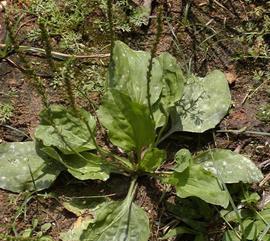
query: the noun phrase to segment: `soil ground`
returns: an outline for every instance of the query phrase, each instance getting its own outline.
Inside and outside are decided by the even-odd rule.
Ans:
[[[270,64],[268,60],[254,59],[234,60],[233,56],[240,51],[245,51],[246,45],[235,41],[237,34],[235,29],[249,18],[248,14],[255,6],[242,1],[228,1],[222,6],[201,0],[192,1],[191,10],[188,17],[190,22],[186,25],[182,21],[185,13],[185,8],[189,1],[178,1],[168,0],[165,7],[167,17],[172,19],[169,24],[164,20],[163,33],[158,48],[158,52],[168,51],[178,58],[179,62],[183,63],[192,62],[191,71],[200,75],[205,75],[208,71],[219,68],[225,72],[230,83],[233,105],[228,115],[216,129],[239,130],[245,127],[250,131],[270,133],[270,124],[266,122],[261,122],[256,116],[259,107],[269,102],[268,84],[263,85],[254,92],[258,85],[254,80],[254,71],[269,71]],[[88,181],[79,183],[69,175],[64,173],[57,180],[54,185],[41,196],[34,194],[24,207],[25,194],[14,194],[0,189],[0,233],[10,232],[10,236],[14,234],[10,229],[14,224],[18,233],[30,227],[33,218],[37,218],[40,224],[51,223],[52,225],[47,234],[52,236],[54,240],[59,240],[59,233],[69,229],[76,220],[76,216],[65,209],[62,202],[66,197],[77,196],[85,196],[95,193],[113,194],[118,193],[118,198],[125,194],[127,187],[121,184],[128,182],[116,175],[106,184]],[[24,141],[30,140],[39,121],[38,115],[42,107],[41,100],[27,79],[16,67],[12,66],[5,61],[0,60],[0,100],[9,100],[15,108],[13,114],[8,122],[0,126],[0,142]],[[195,152],[213,146],[220,148],[227,148],[248,156],[267,174],[269,170],[267,164],[270,160],[270,138],[263,135],[224,133],[211,131],[200,135],[192,135],[192,142],[187,139],[183,144],[183,134],[175,133],[162,144],[172,154],[181,147],[187,147]],[[161,220],[165,224],[168,217],[164,211],[163,204],[159,202],[164,187],[153,180],[142,177],[139,181],[139,189],[137,193],[136,202],[142,205],[149,215],[152,228],[152,241],[158,240],[158,236],[161,231],[157,220]],[[119,38],[123,40],[133,48],[146,50],[151,48],[155,37],[156,25],[153,17],[148,25],[131,33],[119,33]],[[50,90],[51,102],[60,103],[65,102],[56,90]],[[208,26],[220,33],[210,41],[206,41],[207,45],[203,45],[204,40],[209,36]],[[0,40],[2,40],[5,32],[3,14],[0,18]],[[154,1],[152,15],[156,14],[157,7],[160,3]],[[97,93],[92,93],[91,97],[98,101]],[[26,25],[21,35],[32,25]],[[11,61],[17,61],[16,56],[10,56]],[[22,214],[15,220],[17,213]]]

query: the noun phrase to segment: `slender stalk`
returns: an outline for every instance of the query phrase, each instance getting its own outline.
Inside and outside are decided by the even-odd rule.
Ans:
[[[135,177],[132,177],[131,183],[128,191],[127,197],[126,199],[128,203],[131,203],[133,201],[136,191],[137,185],[136,180],[137,182],[137,176],[133,176]]]
[[[159,144],[167,138],[176,131],[174,129],[170,129],[164,136],[160,137],[160,138],[157,143],[157,146]]]
[[[41,39],[43,43],[45,49],[46,59],[47,60],[52,72],[55,72],[56,69],[53,61],[52,52],[52,48],[50,42],[48,33],[44,23],[42,22],[44,21],[39,21],[39,25],[41,32]]]
[[[156,140],[154,145],[157,146],[158,146],[159,142],[160,144],[160,140],[162,137],[162,135],[167,127],[167,126],[169,119],[169,115],[168,115],[163,107],[164,106],[161,106],[161,110],[165,117],[166,118],[165,123],[160,130],[158,134],[158,136]]]
[[[240,128],[240,130],[217,130],[218,133],[230,133],[238,135],[239,134],[249,134],[253,135],[266,136],[270,136],[270,133],[265,132],[251,131],[247,131],[243,130],[243,132]]]
[[[147,101],[148,107],[152,120],[154,120],[154,119],[151,102],[151,91],[150,87],[152,74],[153,64],[153,60],[157,51],[157,47],[160,40],[161,35],[162,31],[162,21],[163,9],[161,6],[159,9],[157,20],[157,32],[155,41],[151,50],[151,53],[148,67],[147,74]]]
[[[82,59],[87,59],[102,58],[106,58],[110,57],[110,54],[108,53],[101,54],[103,53],[98,54],[80,55],[74,55],[62,53],[61,52],[51,51],[52,58],[57,60],[61,60],[61,61],[65,60],[69,58]],[[46,53],[45,49],[39,48],[23,45],[18,45],[18,47],[17,52],[21,52],[22,53],[35,55],[44,56],[46,57]],[[8,45],[6,44],[0,44],[0,49],[4,49],[8,47]]]
[[[114,46],[114,40],[115,40],[113,28],[113,9],[112,0],[107,0],[107,13],[109,25],[110,40],[111,44],[110,48],[111,56],[112,57],[113,50]]]
[[[77,117],[78,117],[79,114],[77,109],[76,104],[75,97],[73,92],[73,88],[69,74],[69,69],[72,68],[72,59],[69,59],[66,63],[67,72],[66,70],[65,73],[63,77],[64,82],[66,91],[68,98],[69,101],[72,108],[72,109]]]
[[[107,13],[109,24],[110,42],[110,58],[109,67],[108,76],[109,84],[112,79],[113,79],[114,71],[115,66],[113,58],[114,43],[115,39],[113,27],[113,6],[112,4],[113,0],[107,0]]]
[[[34,71],[31,67],[29,63],[25,58],[21,52],[19,50],[19,45],[16,40],[13,33],[13,29],[11,28],[10,23],[8,18],[5,18],[5,21],[6,27],[10,41],[11,45],[11,48],[13,48],[14,52],[17,53],[21,62],[21,63],[26,67],[22,68],[22,72],[28,77],[29,77],[30,83],[36,89],[37,93],[41,96],[43,105],[47,108],[49,107],[49,104],[47,95],[46,90],[40,78],[36,75]]]
[[[32,138],[28,135],[22,131],[9,125],[4,124],[0,124],[0,126],[2,126],[6,128],[10,129],[26,137],[31,140]]]

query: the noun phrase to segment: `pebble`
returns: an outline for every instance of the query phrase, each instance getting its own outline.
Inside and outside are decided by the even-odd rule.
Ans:
[[[3,12],[5,9],[7,5],[7,1],[0,1],[0,12]]]

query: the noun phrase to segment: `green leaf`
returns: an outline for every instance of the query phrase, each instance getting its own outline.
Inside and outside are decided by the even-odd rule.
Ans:
[[[33,229],[32,228],[28,228],[28,229],[23,230],[21,234],[21,237],[24,238],[30,238],[33,232]]]
[[[93,223],[90,223],[87,229],[83,233],[80,238],[80,240],[95,241],[148,241],[150,234],[148,217],[144,211],[134,203],[131,203],[129,199],[125,199],[124,201],[116,201],[107,203],[96,211],[96,218]]]
[[[227,221],[228,222],[239,223],[239,220],[238,215],[241,217],[241,219],[245,219],[249,217],[249,218],[254,217],[255,217],[255,212],[253,210],[245,209],[238,209],[238,214],[236,213],[233,209],[232,211],[227,209],[225,210],[221,210],[220,213],[221,217]]]
[[[178,151],[175,156],[175,160],[176,164],[174,168],[173,169],[177,172],[182,172],[187,168],[189,167],[192,161],[192,156],[188,149],[182,149]]]
[[[267,228],[267,224],[262,220],[255,220],[247,219],[243,221],[242,225],[244,229],[243,235],[247,240],[269,240],[269,236],[266,236],[262,235],[263,231],[268,228],[269,231],[269,225]],[[260,239],[259,238],[259,236],[263,236]]]
[[[47,235],[45,236],[40,237],[38,241],[53,241],[52,237],[51,237]]]
[[[222,241],[241,241],[237,236],[235,232],[236,231],[230,230],[229,230],[225,232],[223,237]]]
[[[110,70],[109,77],[109,88],[119,90],[127,95],[134,101],[138,103],[147,105],[147,87],[146,89],[147,81],[147,75],[148,67],[150,59],[150,53],[142,51],[134,51],[121,41],[116,41],[114,46],[113,53],[113,66]],[[162,77],[162,70],[159,61],[155,59],[153,65],[150,90],[151,92],[151,103],[153,104],[159,99],[162,89],[161,79]]]
[[[177,236],[181,236],[183,234],[193,234],[197,233],[193,230],[189,228],[182,226],[180,226],[169,230],[161,239],[162,240],[172,238]]]
[[[255,204],[256,205],[259,201],[261,198],[259,194],[255,192],[251,192],[253,193],[248,193],[244,196],[246,197],[242,199],[241,202],[246,204],[249,205]]]
[[[113,170],[117,172],[112,165],[110,165],[109,161],[105,160],[98,156],[92,153],[88,152],[83,152],[78,155],[62,155],[57,152],[54,148],[50,147],[46,147],[41,150],[52,158],[56,160],[66,167],[68,172],[78,179],[83,180],[96,180],[96,179],[104,181],[108,179],[110,174]]]
[[[169,212],[176,216],[180,218],[182,222],[183,222],[190,227],[195,231],[195,230],[201,233],[207,232],[207,226],[208,224],[212,219],[215,214],[215,211],[211,205],[196,197],[185,198],[185,199],[177,197],[174,202],[175,203],[171,203],[167,202],[166,206],[168,211]]]
[[[199,198],[211,204],[218,205],[223,207],[227,207],[229,203],[229,198],[227,193],[221,189],[220,185],[215,177],[209,172],[205,170],[199,165],[192,165],[188,168],[186,168],[183,172],[179,173],[180,172],[174,172],[172,176],[168,181],[170,184],[175,185],[176,189],[176,193],[180,198],[184,198],[194,196]]]
[[[243,236],[248,240],[258,240],[256,239],[260,233],[261,232],[262,232],[266,225],[261,222],[262,221],[257,221],[249,219],[247,219],[242,222],[243,229],[244,228]]]
[[[50,223],[43,223],[45,224],[41,225],[40,230],[43,232],[47,232],[52,226],[52,224]]]
[[[139,164],[139,168],[144,171],[148,172],[152,172],[159,168],[163,161],[164,162],[166,158],[166,152],[157,148],[152,148],[154,149],[147,150]]]
[[[132,15],[129,19],[130,23],[134,24],[136,27],[140,27],[143,25],[148,25],[149,21],[150,18],[148,17],[150,16],[152,7],[151,8],[152,0],[148,0],[143,3],[143,5],[136,6],[136,8],[132,14]]]
[[[79,152],[96,149],[91,137],[88,126],[95,136],[95,119],[86,111],[82,109],[78,110],[78,113],[75,114],[72,110],[63,106],[56,105],[52,105],[49,110],[43,110],[40,115],[41,119],[40,124],[36,130],[35,135],[36,138],[42,141],[45,146],[52,146],[56,147],[60,150],[65,154],[74,154],[74,152]],[[54,124],[52,126],[52,120]]]
[[[76,240],[81,241],[109,241],[113,240],[122,241],[147,241],[150,235],[149,224],[148,218],[143,210],[132,202],[132,198],[128,197],[123,201],[113,201],[100,203],[104,200],[104,198],[96,199],[82,199],[84,200],[74,199],[69,201],[66,207],[77,215],[82,215],[74,224],[72,229],[67,232],[61,234],[60,236],[63,241],[72,241]]]
[[[40,190],[48,188],[54,181],[62,169],[59,165],[57,165],[51,161],[48,157],[43,154],[38,152],[34,142],[15,142],[13,143],[8,143],[0,144],[0,188],[8,190],[14,192],[21,192],[27,190],[31,191],[36,190]],[[33,174],[34,184],[32,178]]]
[[[146,147],[153,143],[155,138],[155,133],[154,122],[151,120],[149,112],[146,106],[132,101],[130,97],[116,90],[110,90],[105,97],[101,106],[98,112],[98,114],[101,124],[108,129],[109,135],[111,141],[114,145],[118,146],[126,151],[136,151],[138,155],[142,149],[142,148]]]
[[[161,82],[162,80],[162,91],[159,99],[154,105],[154,116],[156,127],[160,127],[165,124],[166,119],[164,113],[160,109],[160,104],[162,107],[165,111],[168,116],[172,107],[173,108],[177,102],[181,99],[183,95],[184,85],[184,76],[181,70],[174,57],[173,57],[168,53],[163,53],[156,59],[159,61],[161,68],[163,72]]]
[[[241,155],[236,153],[229,150],[215,149],[201,153],[194,158],[196,162],[201,164],[203,168],[211,172],[218,177],[220,177],[224,183],[239,183],[237,182],[250,183],[259,182],[263,177],[261,172],[251,160]]]
[[[215,70],[210,73],[204,78],[200,78],[192,76],[186,84],[184,88],[184,93],[183,97],[177,107],[176,111],[172,115],[172,130],[169,132],[179,131],[194,132],[201,133],[207,130],[215,127],[222,119],[226,115],[231,104],[231,97],[229,88],[228,83],[225,76],[221,71]]]
[[[81,216],[85,214],[93,213],[96,210],[106,201],[105,197],[101,196],[102,197],[93,196],[95,197],[81,198],[71,198],[71,200],[65,201],[63,204],[64,208],[73,213],[77,216]]]
[[[265,209],[260,212],[260,215],[257,216],[257,219],[259,220],[263,219],[260,217],[264,217],[262,218],[268,222],[270,222],[270,208],[269,207]]]
[[[242,227],[244,232],[240,235],[244,237],[243,239],[248,240],[258,240],[269,241],[270,236],[266,232],[269,231],[270,223],[269,225],[270,219],[270,210],[268,209],[257,212],[256,210],[244,209],[240,209],[239,212],[241,219],[241,226],[239,225],[234,229],[237,230],[241,230]],[[225,210],[221,210],[220,212],[223,217],[226,221],[231,223],[231,222],[239,224],[239,221],[234,211]],[[228,238],[222,240],[226,240],[231,241],[238,240],[240,239],[233,239],[234,236],[230,239],[229,235],[225,233],[224,237]]]

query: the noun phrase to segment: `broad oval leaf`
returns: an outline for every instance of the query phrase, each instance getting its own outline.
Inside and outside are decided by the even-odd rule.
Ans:
[[[139,168],[144,171],[147,172],[152,172],[159,168],[163,161],[164,162],[166,158],[166,152],[157,148],[153,148],[149,150],[147,150],[139,164]]]
[[[203,169],[200,165],[196,164],[197,165],[191,165],[182,172],[174,172],[172,176],[166,181],[171,184],[175,185],[177,197],[178,196],[181,198],[191,197],[192,196],[197,197],[203,200],[208,203],[221,206],[226,208],[229,203],[229,198],[227,193],[221,189],[220,185],[216,177],[209,172]]]
[[[218,149],[214,149],[202,153],[198,155],[194,158],[197,163],[200,163],[203,168],[213,173],[216,177],[221,178],[224,183],[239,183],[237,182],[250,183],[259,182],[263,178],[263,174],[261,172],[251,160],[247,158],[242,155],[236,153],[229,150]]]
[[[102,180],[104,181],[108,179],[112,171],[117,172],[113,166],[109,162],[94,154],[89,152],[83,152],[79,155],[73,154],[75,155],[62,155],[57,152],[54,148],[50,147],[42,148],[42,151],[59,162],[66,167],[68,172],[76,178],[80,180]]]
[[[192,162],[192,156],[189,150],[185,149],[182,149],[178,151],[175,156],[175,160],[176,164],[174,168],[173,169],[177,172],[182,172],[187,168],[189,167]]]
[[[95,213],[96,218],[93,223],[89,224],[87,229],[83,231],[83,233],[80,238],[80,240],[95,241],[148,241],[150,234],[149,225],[149,221],[147,216],[144,210],[133,203],[130,203],[129,198],[121,202],[117,201],[104,204],[104,206],[97,210],[96,215]]]
[[[40,125],[36,128],[35,136],[37,139],[42,141],[45,146],[52,146],[56,147],[64,153],[67,154],[72,154],[83,151],[96,149],[91,136],[89,130],[95,135],[95,119],[86,111],[82,109],[78,110],[78,113],[74,113],[72,109],[62,106],[58,105],[52,105],[49,110],[43,110],[40,115],[41,119]]]
[[[44,189],[48,188],[55,180],[58,175],[62,170],[61,166],[54,163],[48,157],[43,154],[38,152],[34,142],[16,142],[12,143],[4,143],[0,145],[0,188],[8,190],[14,192],[21,192],[27,190],[31,191],[36,190],[38,191]]]
[[[226,115],[231,104],[231,97],[229,88],[228,83],[225,76],[222,72],[218,70],[214,70],[205,77],[203,78],[199,78],[194,76],[189,79],[184,88],[184,94],[175,111],[172,115],[172,127],[173,131],[181,131],[201,133],[207,130],[215,127],[222,119]]]
[[[127,45],[120,41],[116,41],[114,46],[113,53],[113,65],[110,69],[109,77],[109,88],[119,90],[129,96],[135,102],[147,105],[147,87],[146,89],[147,81],[147,74],[150,58],[150,53],[142,51],[136,51],[131,49]],[[162,72],[161,67],[159,62],[155,58],[153,65],[150,90],[151,92],[151,103],[155,103],[159,98],[162,89],[162,85],[160,81],[162,77]]]
[[[150,117],[148,109],[145,105],[135,102],[128,96],[116,90],[110,90],[104,98],[101,106],[98,112],[99,119],[102,125],[107,128],[109,136],[111,141],[114,145],[118,146],[126,151],[135,151],[139,154],[143,147],[146,147],[154,142],[155,136],[155,128],[154,123]]]

